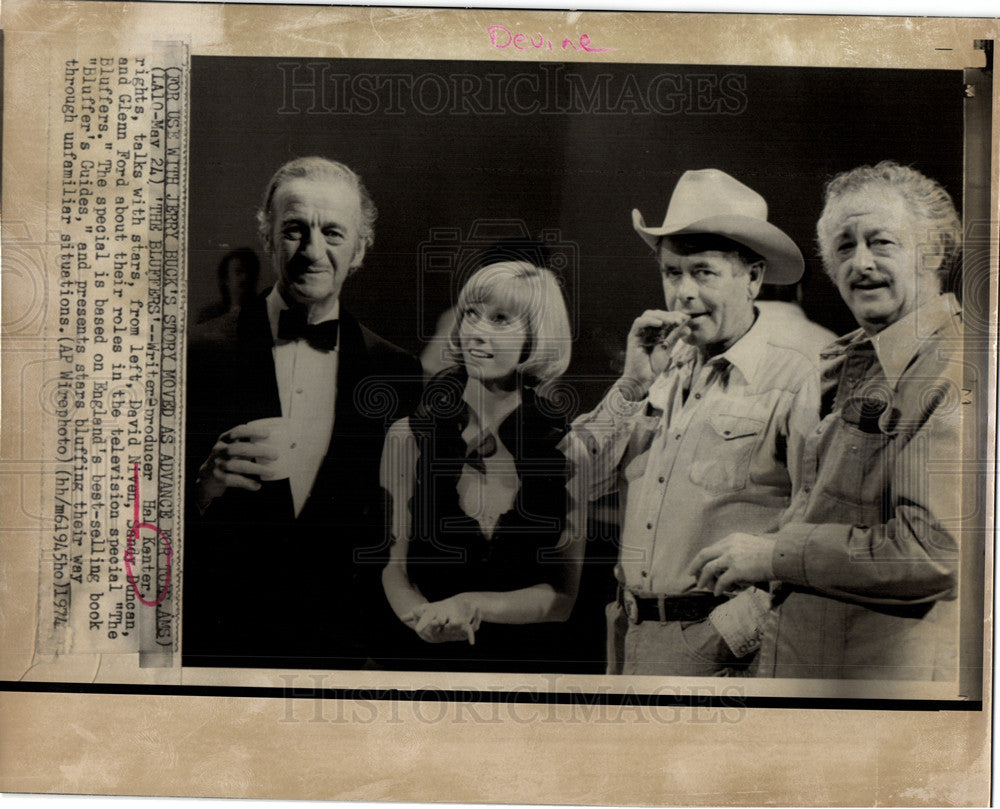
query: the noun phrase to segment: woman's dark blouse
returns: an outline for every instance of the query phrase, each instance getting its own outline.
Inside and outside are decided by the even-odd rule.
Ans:
[[[567,525],[569,464],[559,445],[567,433],[566,419],[529,388],[523,388],[521,405],[502,422],[496,437],[513,456],[520,484],[512,509],[501,515],[491,537],[485,537],[477,520],[465,514],[459,505],[458,480],[466,463],[476,463],[461,434],[469,422],[468,406],[462,397],[467,380],[463,369],[452,368],[437,375],[427,386],[421,404],[408,422],[419,452],[411,508],[412,528],[407,557],[408,578],[429,601],[438,601],[462,592],[518,590],[547,582],[560,589],[569,570],[555,550]],[[476,635],[476,643],[425,643],[412,632],[403,664],[414,668],[457,671],[559,672],[566,669],[567,642],[564,624],[556,622],[516,625],[483,623]]]

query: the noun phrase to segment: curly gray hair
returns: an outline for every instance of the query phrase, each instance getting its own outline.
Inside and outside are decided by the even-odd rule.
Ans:
[[[951,197],[941,184],[910,167],[886,160],[873,166],[866,165],[838,174],[825,185],[824,210],[817,224],[818,245],[825,269],[829,275],[832,267],[832,250],[829,215],[832,202],[846,194],[874,186],[881,186],[892,189],[900,195],[910,210],[923,224],[928,232],[937,242],[937,252],[942,259],[938,269],[938,277],[944,281],[957,261],[962,248],[962,228],[960,219]]]

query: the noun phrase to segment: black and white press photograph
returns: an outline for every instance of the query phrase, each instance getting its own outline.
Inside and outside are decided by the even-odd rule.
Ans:
[[[3,7],[3,206],[0,333],[0,791],[39,794],[561,806],[977,806],[989,803],[992,743],[998,233],[997,17],[961,17],[964,7],[884,13],[873,7],[714,13],[652,9],[429,7],[140,0],[5,0]]]
[[[969,125],[963,72],[717,66],[194,57],[191,67],[191,109],[183,666],[763,678],[788,680],[774,694],[797,696],[799,680],[855,681],[836,695],[863,697],[865,682],[959,682],[982,643],[978,620],[960,624],[962,556],[981,541],[968,530],[959,475],[977,429],[966,391],[965,329],[984,332],[986,264],[962,262],[964,219],[986,213],[962,182],[969,151],[989,149],[985,135]],[[533,41],[496,25],[488,33],[497,49]]]

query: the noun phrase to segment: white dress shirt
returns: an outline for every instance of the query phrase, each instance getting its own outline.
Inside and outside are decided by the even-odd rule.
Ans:
[[[309,496],[329,447],[334,425],[339,348],[331,351],[316,349],[304,339],[284,340],[277,337],[280,313],[289,307],[275,286],[267,297],[267,309],[274,345],[272,350],[282,415],[291,422],[291,440],[290,483],[296,517],[300,514]],[[317,316],[314,312],[310,317],[310,324],[339,318],[339,300],[335,300],[328,310]]]

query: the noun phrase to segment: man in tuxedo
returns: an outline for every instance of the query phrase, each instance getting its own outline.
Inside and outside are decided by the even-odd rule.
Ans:
[[[356,321],[339,303],[343,282],[359,268],[372,238],[376,208],[358,176],[344,164],[312,156],[287,162],[270,180],[258,218],[264,249],[279,281],[242,310],[199,326],[192,333],[188,351],[187,474],[183,648],[183,665],[334,668],[359,668],[374,654],[384,610],[379,582],[384,532],[378,472],[385,427],[412,409],[419,395],[421,372],[418,362]]]

